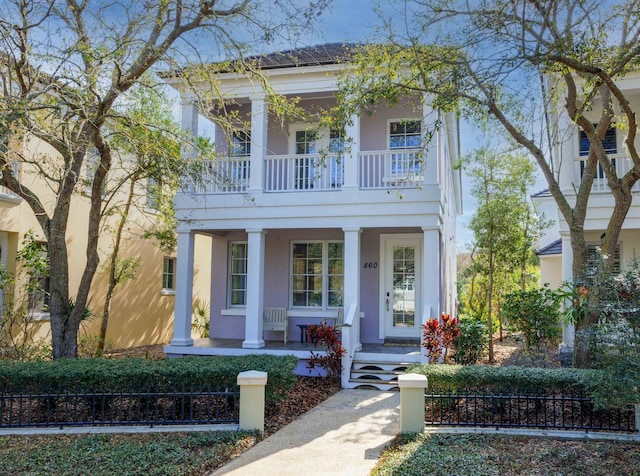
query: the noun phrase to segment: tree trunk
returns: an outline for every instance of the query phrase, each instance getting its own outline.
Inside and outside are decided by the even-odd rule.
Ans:
[[[492,246],[490,246],[488,255],[489,267],[488,285],[487,292],[487,321],[489,337],[488,345],[489,359],[489,363],[494,364],[493,334],[492,329],[492,301],[494,272],[493,267],[494,267],[493,260],[493,251]]]

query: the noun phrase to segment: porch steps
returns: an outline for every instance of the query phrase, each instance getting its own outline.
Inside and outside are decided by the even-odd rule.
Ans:
[[[414,358],[407,359],[408,355],[377,355],[373,358],[364,354],[359,356],[357,352],[351,366],[349,385],[350,388],[363,388],[376,389],[385,391],[398,389],[398,376],[405,373],[407,368],[417,362]]]

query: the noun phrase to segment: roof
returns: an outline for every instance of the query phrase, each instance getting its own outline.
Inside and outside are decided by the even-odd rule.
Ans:
[[[542,197],[551,196],[551,194],[548,188],[546,189],[545,189],[536,193],[532,194],[531,197],[532,198]]]
[[[268,54],[247,57],[246,61],[255,61],[257,65],[262,69],[272,69],[307,66],[314,66],[332,64],[338,64],[349,60],[353,57],[355,50],[361,45],[350,43],[329,43],[327,44],[310,46],[276,52]]]
[[[559,239],[543,247],[536,251],[536,255],[540,256],[557,255],[562,254],[562,241],[563,240]]]

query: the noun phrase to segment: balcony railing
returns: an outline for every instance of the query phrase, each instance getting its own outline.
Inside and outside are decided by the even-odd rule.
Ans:
[[[20,200],[20,196],[12,191],[8,188],[4,186],[0,186],[0,200],[5,199],[3,200],[14,201]],[[19,177],[19,168],[20,170],[19,162],[16,161],[11,163],[12,170],[14,177]],[[1,170],[0,172],[0,178],[1,176]]]
[[[416,150],[398,150],[388,151],[371,151],[360,153],[359,175],[358,180],[361,189],[411,188],[421,186],[424,182],[424,167],[420,152]]]
[[[630,157],[623,155],[610,155],[613,167],[615,167],[616,173],[619,178],[625,175],[633,167],[633,163]],[[610,192],[607,182],[607,177],[601,165],[598,165],[596,170],[592,187],[592,192]],[[575,177],[578,182],[581,180],[586,166],[587,157],[580,156],[575,161]],[[632,189],[634,191],[640,191],[640,182],[637,182]]]
[[[250,162],[249,157],[236,157],[222,160],[204,162],[201,175],[196,186],[196,192],[205,194],[212,193],[235,193],[244,192],[248,188],[250,175]]]
[[[308,155],[266,156],[265,161],[265,191],[270,192],[299,191],[304,190],[315,191],[336,190],[341,188],[344,182],[344,158],[333,155],[315,155]]]
[[[266,156],[264,160],[263,179],[263,191],[268,192],[327,191],[341,190],[345,180],[345,158],[337,155],[306,154],[306,155]],[[420,150],[387,150],[364,152],[359,153],[358,179],[359,189],[378,189],[415,188],[425,184],[424,166]],[[206,162],[203,166],[202,175],[196,187],[196,193],[242,193],[248,189],[250,174],[250,157],[235,157],[221,160]]]

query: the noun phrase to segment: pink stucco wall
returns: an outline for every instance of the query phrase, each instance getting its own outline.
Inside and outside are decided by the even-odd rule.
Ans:
[[[341,240],[345,237],[341,229],[310,229],[292,230],[269,230],[265,239],[265,272],[264,307],[289,307],[289,280],[290,242],[294,240]],[[211,337],[243,339],[245,316],[228,316],[221,313],[227,306],[227,253],[229,241],[246,241],[246,233],[238,231],[213,238],[212,243],[211,314]],[[361,341],[365,343],[379,343],[379,274],[380,266],[373,269],[361,269],[361,311],[365,316],[361,323]],[[380,261],[380,233],[417,233],[417,229],[386,229],[365,229],[361,236],[361,252],[360,263]],[[295,324],[312,323],[319,323],[321,319],[303,318],[293,317],[290,321],[289,335],[293,341],[299,337],[299,331]],[[266,333],[265,338],[277,340],[281,337],[281,333]]]
[[[388,148],[387,140],[388,132],[388,121],[394,119],[419,119],[421,115],[421,106],[416,98],[402,100],[398,105],[392,107],[383,103],[377,104],[373,110],[361,115],[361,150],[365,151],[384,150]],[[267,155],[286,155],[292,153],[289,147],[289,127],[292,123],[302,121],[282,121],[271,113],[268,120]],[[335,100],[331,98],[324,99],[301,100],[298,105],[313,114],[319,114],[321,110],[328,110],[335,104]],[[216,127],[216,142],[218,152],[223,156],[226,152],[226,145],[224,132],[220,127]],[[243,104],[236,108],[239,112],[239,119],[243,121],[250,121],[250,104]]]

